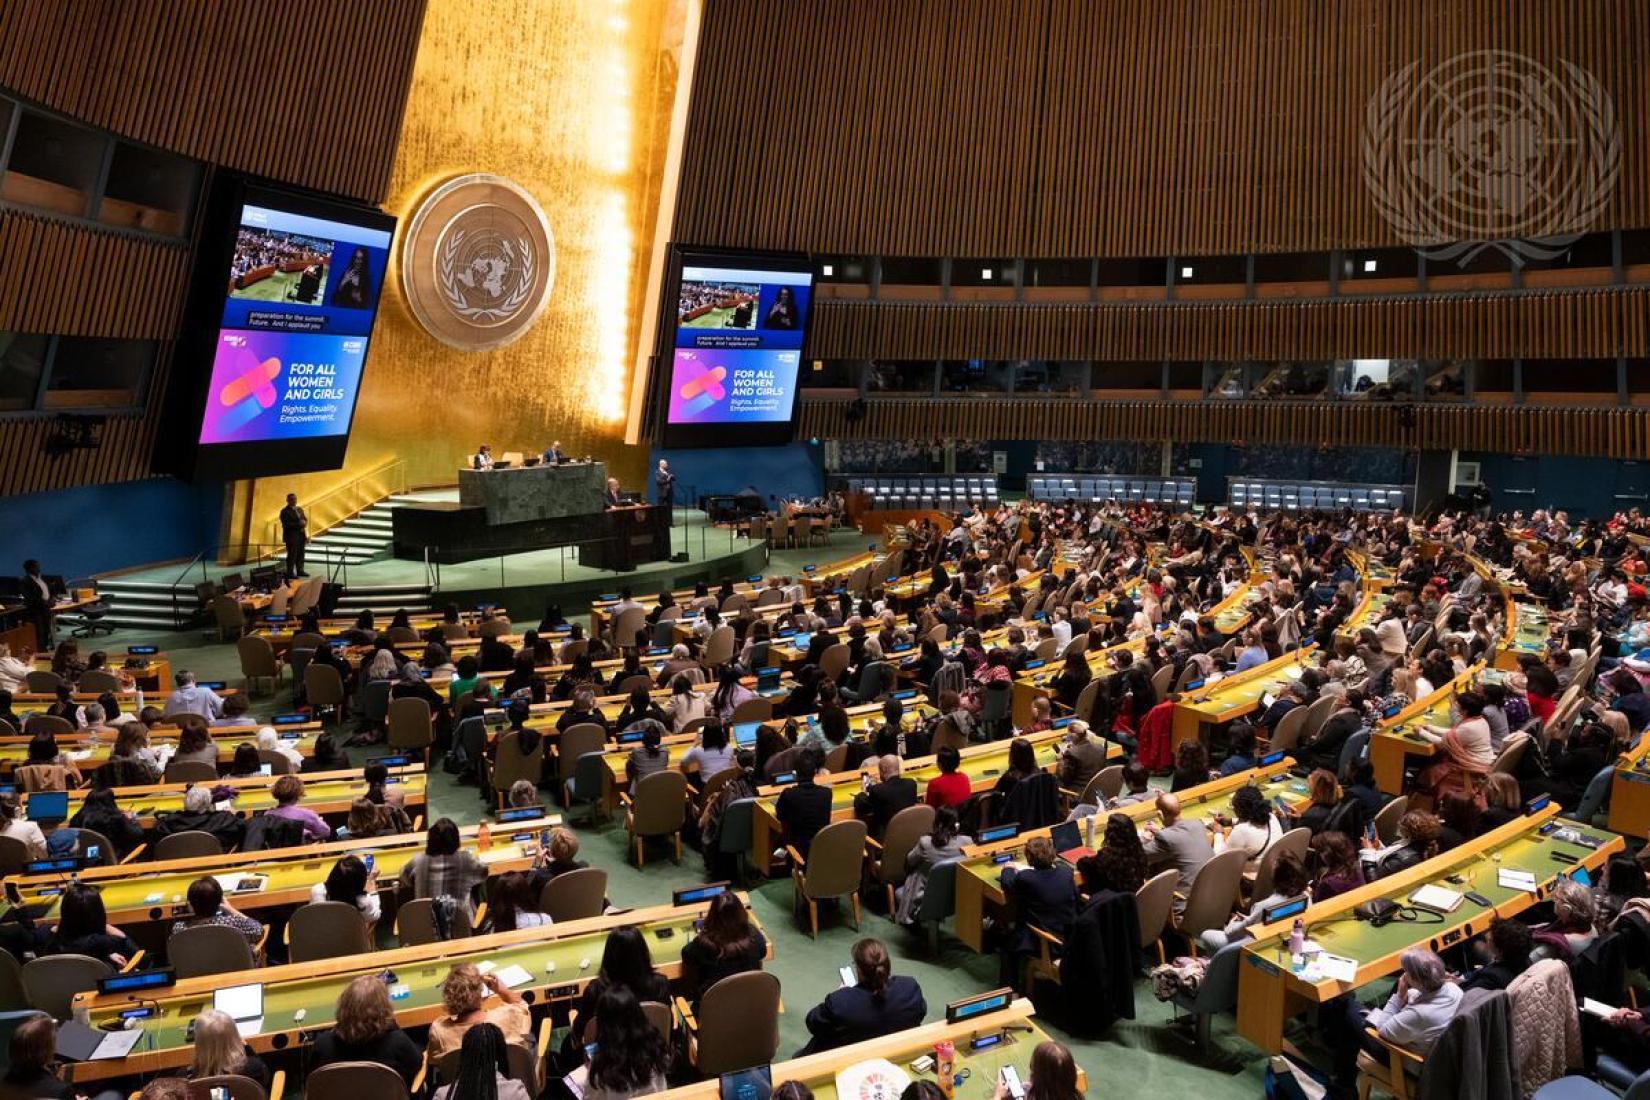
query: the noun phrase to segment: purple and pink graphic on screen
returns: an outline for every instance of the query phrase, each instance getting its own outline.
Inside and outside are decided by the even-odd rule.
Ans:
[[[674,424],[738,424],[784,422],[791,419],[800,351],[680,348],[674,352],[667,422]]]
[[[244,331],[220,332],[200,440],[204,444],[247,442],[339,435],[348,433],[367,342],[363,337]]]

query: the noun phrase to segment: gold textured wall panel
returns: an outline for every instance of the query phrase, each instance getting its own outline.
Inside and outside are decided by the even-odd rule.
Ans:
[[[424,195],[446,178],[475,171],[504,175],[529,191],[545,211],[557,244],[555,284],[547,310],[527,335],[502,349],[464,353],[437,342],[418,325],[399,291],[399,255],[391,263],[344,470],[257,482],[249,506],[244,493],[235,513],[246,537],[259,538],[289,489],[314,498],[397,456],[405,462],[409,484],[452,484],[462,460],[485,440],[498,452],[544,446],[558,438],[569,451],[602,457],[627,484],[640,487],[646,453],[620,444],[647,235],[655,215],[664,136],[657,120],[668,115],[676,81],[669,29],[682,13],[666,0],[441,0],[428,6],[385,208],[406,220]]]

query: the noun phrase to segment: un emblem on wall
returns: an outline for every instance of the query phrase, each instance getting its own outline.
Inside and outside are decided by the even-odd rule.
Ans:
[[[554,280],[555,242],[544,214],[530,194],[511,181],[489,174],[470,174],[445,182],[424,199],[414,213],[402,243],[402,286],[409,305],[421,325],[436,339],[461,350],[484,350],[503,346],[522,336],[538,318],[548,302]]]
[[[1552,69],[1528,57],[1507,51],[1479,51],[1453,56],[1424,73],[1416,62],[1392,74],[1367,103],[1362,152],[1365,181],[1378,212],[1398,233],[1430,259],[1465,263],[1485,248],[1495,248],[1517,259],[1549,259],[1560,254],[1593,225],[1612,197],[1621,169],[1621,137],[1611,96],[1593,75],[1567,61]]]

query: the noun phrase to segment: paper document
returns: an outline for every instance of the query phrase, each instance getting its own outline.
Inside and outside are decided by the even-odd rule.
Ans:
[[[1327,979],[1348,983],[1355,982],[1359,964],[1357,960],[1327,953],[1323,953],[1318,956],[1317,967],[1320,973]]]
[[[1409,897],[1412,904],[1447,913],[1458,907],[1464,897],[1461,893],[1433,884],[1426,884]]]
[[[1499,868],[1497,874],[1498,885],[1503,888],[1531,892],[1536,892],[1536,879],[1534,873],[1517,869]]]
[[[524,968],[518,965],[511,965],[496,971],[495,975],[504,986],[511,989],[530,983],[533,976]]]
[[[1614,1007],[1589,997],[1584,997],[1581,1006],[1583,1011],[1606,1020],[1618,1010]]]
[[[108,1060],[124,1058],[135,1046],[144,1033],[143,1029],[134,1027],[130,1030],[119,1030],[105,1033],[96,1048],[91,1055],[90,1060]]]

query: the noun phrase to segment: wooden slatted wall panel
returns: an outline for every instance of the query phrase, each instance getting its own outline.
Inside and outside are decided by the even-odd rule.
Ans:
[[[950,256],[1192,256],[1400,244],[1368,197],[1360,151],[1367,103],[1386,78],[1415,62],[1422,72],[1470,50],[1511,49],[1560,72],[1567,61],[1594,75],[1613,99],[1623,155],[1619,184],[1599,223],[1609,228],[1650,226],[1650,5],[1633,0],[1083,0],[832,0],[828,3],[708,0],[701,60],[696,72],[675,238],[687,243],[889,255]]]
[[[177,322],[177,312],[186,287],[190,257],[187,245],[93,229],[13,209],[0,209],[0,330],[138,339],[171,339]]]
[[[1650,288],[1564,292],[1292,302],[1154,305],[1023,305],[872,302],[818,299],[814,312],[809,354],[822,358],[1190,360],[1267,360],[1361,358],[1638,358],[1650,354],[1646,330]]]
[[[1334,404],[1042,401],[880,399],[867,405],[862,419],[848,420],[848,401],[812,400],[803,403],[798,434],[826,438],[921,438],[1135,440],[1447,449],[1454,448],[1508,452],[1588,454],[1641,460],[1650,454],[1650,410],[1459,406],[1414,406],[1414,422],[1406,427],[1396,407]]]
[[[164,384],[164,369],[173,351],[170,343],[163,343],[159,350],[159,362],[143,413],[108,417],[99,434],[100,444],[96,449],[78,450],[57,458],[45,456],[44,445],[54,426],[49,415],[21,419],[8,417],[0,421],[0,497],[10,495],[138,479],[150,476],[150,457],[155,443]]]
[[[273,4],[202,0],[8,0],[0,6],[0,85],[69,115],[135,139],[195,158],[370,202],[380,202],[387,188],[426,0],[286,0]]]

